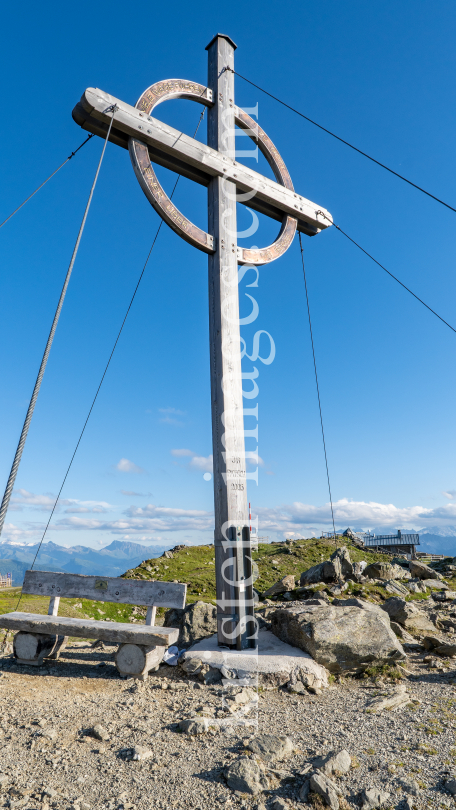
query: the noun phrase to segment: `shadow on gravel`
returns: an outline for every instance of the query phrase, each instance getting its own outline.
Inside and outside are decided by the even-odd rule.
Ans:
[[[201,780],[205,782],[212,783],[217,782],[222,784],[226,786],[226,783],[222,776],[222,773],[224,769],[224,766],[215,766],[209,770],[205,770],[198,772],[194,772],[192,776]]]
[[[114,659],[115,651],[86,651],[71,650],[71,651],[64,650],[60,654],[59,661],[74,660],[79,660],[81,659],[89,661],[101,661],[112,660]]]
[[[122,679],[114,664],[101,662],[96,664],[87,664],[81,663],[77,664],[58,661],[49,661],[39,667],[17,664],[14,659],[9,660],[7,659],[0,662],[0,672],[23,674],[39,677],[44,675],[48,677],[82,679]]]

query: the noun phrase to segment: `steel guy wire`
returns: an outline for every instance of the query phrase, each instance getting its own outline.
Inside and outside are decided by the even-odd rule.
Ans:
[[[336,223],[332,222],[335,228],[368,257],[383,270],[404,289],[410,294],[429,311],[433,314],[443,323],[455,333],[456,333],[456,329],[423,300],[398,278],[350,236],[338,225]],[[321,211],[320,211],[319,212],[322,216],[326,215]]]
[[[80,144],[80,146],[70,154],[64,162],[39,186],[26,199],[0,224],[0,228],[4,226],[36,193],[69,161],[74,157],[77,153],[94,135],[90,134],[86,140]]]
[[[317,369],[314,343],[308,292],[306,277],[305,266],[301,235],[299,232],[299,240],[306,297],[308,317],[311,343],[316,386],[319,410],[322,437],[325,461],[327,479],[329,494],[331,510],[334,538],[336,543],[336,537],[334,516],[333,503],[330,481],[329,470],[324,429],[320,394]]]
[[[439,203],[456,213],[456,208],[452,206],[400,174],[386,165],[328,129],[274,95],[236,71],[232,68],[226,65],[225,70],[229,70],[254,87],[318,128],[352,149],[395,176]]]
[[[105,152],[115,113],[113,108],[112,116],[87,203],[69,266],[67,272],[54,317],[30,401],[8,480],[0,509],[0,536],[2,531],[21,458],[23,450],[44,374],[67,290],[79,247],[103,159]]]
[[[153,240],[130,301],[107,362],[81,431],[54,503],[33,561],[30,570],[32,570],[37,558],[62,492],[78,449],[97,399],[119,340],[143,277],[152,252],[163,224],[162,219],[158,227]],[[176,190],[181,175],[178,175],[169,199],[172,199]],[[194,135],[195,138],[205,113],[205,109],[200,116]],[[22,597],[21,592],[16,608],[18,607]]]

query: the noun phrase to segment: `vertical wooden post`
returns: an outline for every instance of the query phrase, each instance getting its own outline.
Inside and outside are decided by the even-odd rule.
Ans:
[[[60,601],[60,596],[50,597],[50,602],[48,610],[48,615],[53,616],[57,616],[58,614],[59,605]]]
[[[253,614],[253,604],[249,605],[243,580],[248,576],[249,537],[243,530],[248,524],[240,344],[236,210],[236,186],[222,177],[210,180],[208,198],[208,231],[215,237],[216,253],[209,255],[209,312],[213,457],[214,473],[216,594],[217,600],[219,645],[240,649],[256,645],[248,637],[255,631],[251,623],[246,624],[245,617]],[[234,51],[236,47],[229,37],[219,34],[208,44],[208,86],[213,92],[214,105],[208,111],[208,145],[235,160],[234,74],[225,67],[234,68]]]

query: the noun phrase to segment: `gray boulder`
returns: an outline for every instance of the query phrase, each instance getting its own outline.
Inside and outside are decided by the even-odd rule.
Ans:
[[[424,588],[428,588],[431,590],[449,590],[449,585],[444,581],[433,579],[421,579],[420,583]]]
[[[335,551],[331,556],[330,561],[334,563],[337,561],[340,563],[341,573],[344,578],[350,577],[353,573],[353,565],[351,561],[348,549],[344,545]]]
[[[351,767],[351,757],[346,749],[343,749],[337,752],[330,752],[327,756],[318,758],[312,765],[318,770],[321,770],[327,776],[344,774],[348,773]]]
[[[206,733],[211,726],[216,726],[216,722],[206,717],[195,717],[181,720],[179,723],[179,730],[191,736],[197,736]]]
[[[330,559],[316,565],[301,574],[300,583],[301,587],[303,587],[321,582],[327,583],[331,583],[353,575],[353,566],[351,562],[348,550],[345,546],[341,546],[331,555]]]
[[[399,565],[391,564],[388,562],[379,561],[369,564],[364,570],[364,575],[372,579],[390,580],[403,579],[411,576],[409,572],[405,572]]]
[[[285,593],[292,591],[295,587],[295,579],[293,574],[287,575],[277,582],[264,592],[263,596],[268,597]]]
[[[396,635],[402,642],[407,643],[414,643],[415,641],[414,637],[406,631],[406,629],[396,622],[392,621],[390,623],[391,628]]]
[[[292,754],[294,750],[293,742],[289,737],[270,734],[260,734],[248,743],[247,747],[250,751],[259,756],[266,762],[272,762],[276,761],[281,762]]]
[[[217,632],[217,611],[216,606],[200,601],[188,605],[184,610],[174,609],[166,611],[164,625],[166,627],[178,627],[180,630],[177,645],[181,649],[187,649],[197,642]]]
[[[326,804],[333,810],[339,810],[339,806],[340,806],[338,797],[342,795],[341,791],[336,784],[321,772],[312,774],[310,781],[310,789],[312,792],[322,796]]]
[[[456,644],[451,644],[443,643],[438,646],[434,648],[433,652],[443,657],[456,657]]]
[[[374,612],[380,620],[384,623],[387,628],[390,628],[390,621],[388,615],[385,615],[385,611],[382,610],[381,606],[363,599],[356,597],[350,597],[345,599],[334,599],[332,604],[341,607],[357,607],[363,610]]]
[[[269,789],[269,782],[265,774],[264,768],[254,759],[247,757],[242,757],[227,766],[224,773],[227,784],[232,790],[250,794],[257,795],[263,791]]]
[[[408,630],[413,630],[419,633],[425,633],[434,632],[435,628],[424,612],[419,610],[413,603],[408,603],[402,598],[393,596],[386,600],[381,607],[389,615],[390,619],[396,622],[404,627]]]
[[[340,602],[352,600],[338,600],[338,605],[307,606],[305,602],[301,605],[279,608],[270,616],[272,630],[278,638],[309,653],[316,661],[334,673],[358,671],[373,663],[382,664],[404,659],[406,656],[400,643],[379,610],[351,605],[340,606]]]
[[[437,571],[421,562],[419,562],[416,560],[410,560],[409,565],[410,571],[413,577],[417,577],[420,579],[442,579],[442,577]]]
[[[373,810],[381,807],[390,799],[390,794],[374,787],[364,790],[361,796],[362,804],[362,810]]]
[[[341,567],[339,559],[333,562],[328,560],[314,566],[301,574],[300,581],[301,588],[314,584],[322,582],[326,583],[336,581],[341,578]]]
[[[394,595],[398,595],[404,597],[409,595],[409,590],[401,583],[396,580],[386,580],[384,584],[385,590],[390,593]]]

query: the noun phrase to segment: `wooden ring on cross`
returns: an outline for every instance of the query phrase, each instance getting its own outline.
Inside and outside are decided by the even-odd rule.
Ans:
[[[214,237],[195,225],[177,209],[162,187],[151,164],[151,159],[148,146],[132,136],[129,140],[129,153],[136,176],[147,198],[157,212],[174,231],[186,241],[208,254],[215,252]],[[208,107],[213,105],[212,90],[198,83],[179,79],[171,79],[154,83],[140,97],[135,107],[148,116],[159,103],[167,100],[181,98],[197,101]],[[258,124],[243,110],[234,106],[235,123],[253,139],[273,170],[277,183],[293,191],[295,191],[288,171],[275,145]],[[280,257],[291,246],[297,227],[297,220],[289,215],[284,215],[281,228],[276,240],[269,247],[249,249],[238,247],[238,264],[264,265]]]

